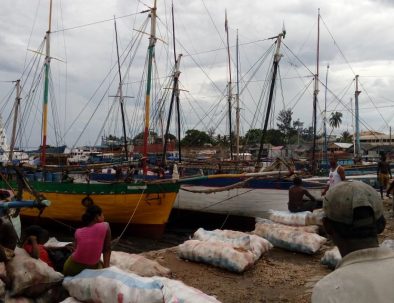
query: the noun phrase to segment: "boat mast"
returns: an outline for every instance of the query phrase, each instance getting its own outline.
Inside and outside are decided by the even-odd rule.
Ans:
[[[49,19],[49,24],[45,39],[46,39],[46,53],[44,67],[45,71],[44,94],[43,106],[42,127],[42,140],[41,161],[41,165],[45,167],[46,161],[46,156],[47,134],[47,125],[48,103],[49,81],[50,60],[51,62],[50,51],[50,34],[51,30],[52,8],[52,0],[50,0]]]
[[[317,45],[316,66],[316,73],[314,79],[314,84],[313,105],[313,122],[312,120],[313,128],[313,137],[312,158],[312,173],[315,174],[316,172],[316,160],[315,156],[316,148],[316,135],[317,113],[317,104],[318,102],[317,97],[319,92],[319,88],[318,84],[319,80],[319,51],[320,29],[320,9],[318,9],[318,24],[317,41]]]
[[[282,56],[280,53],[280,49],[282,38],[286,37],[285,36],[285,31],[284,31],[277,36],[272,38],[272,39],[277,38],[276,44],[276,51],[274,56],[273,65],[273,69],[270,89],[266,115],[264,125],[263,132],[261,138],[259,150],[256,165],[256,169],[260,168],[261,156],[262,156],[263,146],[264,143],[269,121],[270,113],[272,102],[274,91],[277,72],[278,66],[279,66],[279,62]]]
[[[172,114],[172,112],[175,96],[176,95],[178,90],[179,90],[178,86],[178,82],[180,74],[179,68],[182,55],[183,54],[179,54],[177,59],[175,63],[173,86],[171,99],[168,118],[167,121],[166,129],[164,137],[164,149],[163,151],[162,162],[164,166],[166,163],[166,156],[168,141],[167,139],[169,134],[169,130]],[[178,94],[178,98],[179,100],[179,96]]]
[[[119,51],[118,40],[117,29],[116,20],[114,19],[115,32],[116,44],[117,58],[118,68],[119,80],[118,95],[120,103],[121,114],[122,120],[122,125],[124,142],[125,158],[126,161],[128,161],[128,146],[126,132],[126,127],[124,109],[124,98],[122,88],[122,84],[123,86],[121,71],[120,62]]]
[[[237,85],[236,104],[236,159],[239,160],[240,158],[240,153],[239,155],[240,150],[239,146],[240,126],[240,116],[239,97],[239,45],[238,30],[237,28],[236,47],[236,54],[237,58],[236,58],[237,78]]]
[[[181,154],[181,131],[180,110],[180,99],[179,97],[180,93],[179,88],[179,84],[178,79],[179,81],[179,76],[178,74],[177,84],[175,92],[176,99],[177,119],[177,123],[178,143],[178,154],[179,152],[178,159],[179,163],[183,162],[182,161]],[[173,44],[174,58],[175,62],[177,62],[176,51],[175,27],[174,12],[174,6],[172,2],[172,19],[173,39]]]
[[[327,98],[328,84],[328,80],[329,64],[327,64],[326,76],[325,83],[325,90],[324,109],[324,118],[323,116],[324,124],[324,154],[325,164],[328,165],[328,156],[327,152],[328,148],[327,135]]]
[[[233,148],[232,129],[232,113],[231,115],[232,109],[231,103],[232,101],[232,83],[231,66],[231,62],[229,44],[228,22],[227,19],[227,12],[225,9],[225,28],[227,39],[227,43],[228,63],[229,76],[228,89],[228,101],[229,121],[229,129],[230,149],[230,158],[232,161],[233,157]]]
[[[360,139],[359,120],[359,101],[358,97],[361,92],[358,87],[358,81],[359,75],[356,75],[355,78],[356,82],[355,99],[355,123],[356,141],[356,156],[358,157],[360,154],[361,149],[360,144]]]
[[[143,167],[143,174],[146,175],[147,173],[147,149],[149,135],[150,119],[150,96],[151,92],[152,72],[152,63],[154,55],[154,51],[157,38],[156,37],[156,11],[157,9],[156,4],[157,0],[154,0],[154,6],[150,8],[151,28],[151,32],[149,40],[148,55],[148,65],[147,84],[146,88],[145,109],[145,121],[144,136],[143,155],[143,159],[142,163]]]
[[[11,162],[13,158],[14,147],[15,149],[16,136],[17,120],[19,109],[21,97],[20,96],[20,80],[16,80],[16,95],[15,104],[14,115],[12,132],[11,141],[9,158]]]

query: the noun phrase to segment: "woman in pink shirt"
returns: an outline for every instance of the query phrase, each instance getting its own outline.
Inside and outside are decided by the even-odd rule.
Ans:
[[[75,233],[75,251],[66,261],[63,268],[63,274],[67,276],[75,276],[83,270],[86,269],[95,269],[109,267],[111,251],[111,231],[108,223],[104,221],[104,216],[100,207],[96,205],[91,205],[87,207],[85,212],[82,217],[82,222],[84,223],[85,227],[77,229]],[[103,265],[100,261],[101,254],[103,254]]]

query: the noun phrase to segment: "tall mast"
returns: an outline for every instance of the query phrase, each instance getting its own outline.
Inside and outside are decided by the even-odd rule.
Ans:
[[[276,51],[274,57],[273,65],[273,69],[270,89],[266,115],[264,125],[263,132],[261,138],[259,150],[256,164],[256,168],[259,168],[260,165],[263,148],[263,146],[268,126],[269,119],[273,96],[275,85],[276,77],[280,59],[281,59],[280,49],[282,38],[286,37],[285,36],[285,31],[284,31],[277,36],[272,38],[277,38],[276,44]]]
[[[316,170],[316,161],[315,157],[316,147],[316,135],[317,113],[317,102],[318,102],[317,98],[319,91],[319,84],[318,86],[319,80],[319,52],[320,30],[320,9],[318,9],[318,24],[317,41],[317,45],[316,66],[316,73],[314,79],[315,80],[314,84],[313,105],[313,122],[312,120],[313,128],[313,137],[312,158],[312,173],[315,174]]]
[[[182,162],[181,151],[181,131],[180,110],[180,97],[179,99],[180,93],[179,88],[179,84],[178,79],[179,81],[179,76],[178,74],[177,84],[175,90],[176,103],[177,115],[177,124],[178,144],[178,160],[180,164]],[[176,50],[175,27],[174,12],[174,6],[172,2],[172,19],[173,39],[173,47],[174,59],[177,63]],[[180,56],[179,59],[180,61]]]
[[[228,102],[229,122],[229,129],[230,149],[230,158],[232,161],[233,157],[233,148],[232,131],[232,113],[231,115],[232,109],[232,104],[231,106],[232,98],[232,85],[231,66],[231,62],[229,44],[228,22],[227,19],[227,11],[225,11],[225,29],[227,37],[227,43],[228,63],[229,76],[228,89]]]
[[[240,150],[239,146],[240,126],[240,116],[239,97],[239,45],[238,30],[237,28],[236,47],[236,56],[237,80],[237,85],[236,104],[236,154],[237,160],[241,158],[239,154]]]
[[[361,149],[360,144],[360,139],[359,120],[359,101],[358,97],[361,92],[358,87],[358,81],[359,75],[356,75],[355,78],[356,82],[355,99],[355,123],[356,141],[356,156],[359,156],[360,154]]]
[[[14,115],[12,132],[11,141],[10,152],[9,157],[10,161],[12,161],[14,149],[15,148],[16,136],[17,120],[19,109],[21,97],[20,99],[20,80],[16,80],[16,95],[15,104]]]
[[[326,165],[328,165],[328,160],[327,151],[328,147],[327,140],[327,98],[328,84],[328,80],[329,64],[327,64],[326,76],[325,83],[325,90],[324,109],[324,118],[323,116],[324,124],[324,157]]]
[[[182,54],[179,54],[178,58],[175,63],[173,86],[171,99],[168,118],[167,121],[166,129],[164,137],[164,149],[163,151],[162,162],[164,166],[166,162],[166,160],[167,144],[168,140],[167,140],[169,132],[170,123],[172,115],[172,111],[175,98],[176,95],[178,90],[178,83],[180,72],[179,70],[180,62]]]
[[[50,34],[51,30],[52,8],[52,0],[50,0],[49,17],[49,24],[45,39],[46,39],[46,53],[44,67],[45,71],[44,94],[43,106],[42,127],[42,142],[41,161],[41,165],[45,167],[46,161],[46,156],[47,134],[47,123],[48,103],[49,81],[50,59],[51,61],[50,52]]]
[[[157,38],[156,37],[156,9],[157,11],[156,2],[158,0],[154,0],[154,6],[150,9],[151,27],[151,32],[149,41],[148,54],[148,65],[147,84],[146,88],[145,109],[145,123],[144,134],[143,157],[143,172],[145,176],[147,173],[147,148],[149,135],[150,119],[150,96],[151,92],[152,72],[152,63],[154,55],[154,51]]]
[[[121,113],[122,121],[122,125],[124,142],[125,158],[127,162],[128,160],[128,148],[126,132],[124,108],[124,98],[122,88],[122,84],[123,86],[121,71],[120,63],[119,50],[118,41],[117,28],[116,21],[114,18],[115,34],[116,42],[117,60],[118,66],[119,82],[118,93],[120,104]]]

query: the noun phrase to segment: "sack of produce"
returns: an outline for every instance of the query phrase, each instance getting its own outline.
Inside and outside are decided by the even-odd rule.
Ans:
[[[302,226],[307,225],[306,220],[307,216],[311,216],[311,212],[307,211],[295,213],[293,213],[289,211],[284,211],[270,210],[269,212],[270,214],[269,219],[274,222],[283,224],[288,225]]]
[[[315,225],[301,226],[297,226],[285,225],[280,223],[276,223],[270,220],[261,218],[256,218],[255,231],[252,233],[259,234],[258,230],[262,225],[263,227],[267,224],[269,224],[271,228],[272,227],[290,228],[294,230],[312,233],[318,233],[319,229],[319,226]]]
[[[170,279],[162,277],[157,277],[157,279],[163,283],[164,303],[178,303],[182,302],[193,303],[202,303],[200,302],[209,303],[221,303],[214,296],[210,296],[195,288],[188,286],[182,282],[177,280]]]
[[[119,268],[125,271],[128,271],[144,277],[161,276],[168,276],[171,274],[171,270],[159,264],[157,261],[151,260],[141,255],[135,254],[131,254],[123,252],[117,251],[112,251],[111,256],[110,264]]]
[[[273,227],[268,224],[260,224],[258,228],[255,231],[256,234],[266,239],[270,242],[276,247],[279,247],[287,250],[305,253],[312,254],[316,252],[320,249],[321,245],[325,243],[327,239],[316,234],[297,230],[287,227]]]
[[[74,277],[66,277],[63,282],[63,285],[68,291],[71,297],[84,302],[95,302],[116,303],[120,302],[137,303],[163,303],[162,283],[151,278],[141,277],[134,274],[123,271],[114,266],[108,268],[96,270],[86,269]]]
[[[325,252],[324,255],[321,260],[321,264],[324,265],[328,266],[329,268],[334,269],[341,260],[342,258],[340,252],[339,253],[338,247],[335,246],[335,247]]]
[[[316,209],[311,213],[307,214],[306,219],[306,225],[314,225],[323,226],[323,224],[324,210],[322,209]]]
[[[11,289],[10,294],[11,296],[22,295],[33,298],[38,297],[53,286],[60,283],[63,279],[63,275],[52,268],[42,261],[33,258],[22,249],[16,247],[15,252],[15,257],[10,261],[6,265],[7,276],[11,281]]]
[[[234,248],[231,244],[220,242],[210,242],[195,240],[189,240],[178,246],[178,252],[180,257],[184,259],[205,263],[239,273],[244,271],[255,263],[255,256],[251,251],[238,248]]]
[[[255,257],[255,261],[259,259],[261,255],[269,250],[273,247],[271,243],[265,239],[258,236],[236,231],[227,230],[223,230],[217,229],[212,231],[204,230],[203,228],[199,228],[193,235],[193,239],[202,241],[213,242],[217,242],[217,241],[230,244],[234,247],[236,247],[251,251]]]

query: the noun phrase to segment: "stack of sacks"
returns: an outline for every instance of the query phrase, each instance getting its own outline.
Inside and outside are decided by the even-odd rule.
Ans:
[[[294,229],[294,227],[284,226],[274,226],[268,223],[256,223],[256,229],[252,232],[266,239],[270,242],[276,247],[278,247],[292,251],[300,252],[310,254],[317,252],[320,248],[327,240],[326,238],[322,237],[317,234],[300,230]]]
[[[6,266],[7,277],[11,282],[11,289],[5,294],[6,302],[54,302],[64,299],[64,289],[60,286],[64,276],[47,265],[46,263],[31,257],[22,249],[16,247],[14,258],[7,263]]]
[[[339,253],[338,247],[335,246],[335,247],[325,252],[324,255],[321,260],[321,264],[324,265],[328,266],[329,268],[334,269],[341,260],[342,258],[340,252]]]
[[[261,255],[269,250],[273,247],[271,243],[265,239],[262,238],[255,235],[250,235],[246,233],[237,231],[227,230],[223,230],[217,229],[212,231],[204,230],[203,228],[199,228],[193,235],[193,239],[202,241],[211,242],[221,242],[230,244],[236,248],[241,248],[245,250],[251,251],[255,257],[256,262],[261,256]]]
[[[106,269],[94,270],[85,269],[79,274],[73,277],[66,277],[63,282],[63,286],[68,290],[70,296],[80,301],[87,302],[94,302],[117,303],[121,302],[136,303],[141,303],[145,302],[154,303],[163,303],[162,283],[152,278],[146,278],[130,273],[125,272],[115,267],[105,268]]]
[[[299,226],[288,225],[277,223],[274,222],[268,219],[260,218],[256,218],[256,222],[254,234],[259,234],[258,230],[261,226],[265,226],[266,224],[270,224],[270,227],[275,227],[290,228],[294,230],[312,233],[318,233],[319,229],[319,226],[315,225]]]
[[[273,247],[269,242],[245,233],[238,232],[217,230],[213,231],[206,231],[200,228],[194,235],[194,238],[199,240],[188,240],[179,246],[178,253],[180,257],[188,260],[206,263],[232,271],[241,273],[253,265],[261,256],[265,252]]]
[[[170,279],[163,277],[156,277],[146,278],[127,272],[121,270],[116,267],[111,267],[106,269],[94,270],[85,270],[73,277],[66,277],[63,283],[64,287],[68,290],[71,296],[61,303],[97,302],[114,303],[124,302],[131,303],[153,303],[158,302],[163,303],[197,303],[201,302],[214,303],[221,303],[213,297],[209,296],[194,288],[190,287],[179,281]]]
[[[171,270],[161,265],[156,261],[150,260],[143,256],[136,254],[131,254],[123,252],[117,251],[112,251],[111,255],[110,264],[119,268],[125,271],[131,272],[143,277],[162,276],[170,276]]]

